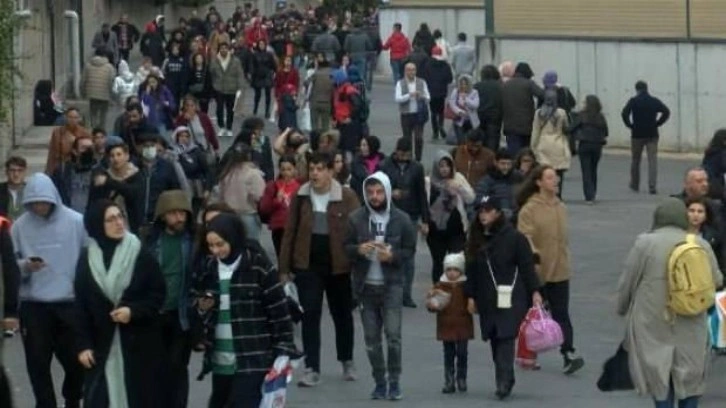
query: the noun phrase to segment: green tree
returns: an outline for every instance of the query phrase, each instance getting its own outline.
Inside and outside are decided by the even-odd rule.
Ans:
[[[14,53],[14,37],[21,21],[15,15],[15,0],[0,0],[0,122],[5,122],[9,116],[15,89],[15,80],[19,74]]]

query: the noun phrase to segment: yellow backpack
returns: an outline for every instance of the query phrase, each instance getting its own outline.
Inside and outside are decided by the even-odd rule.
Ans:
[[[715,303],[715,286],[713,281],[709,253],[697,242],[695,234],[687,234],[685,242],[680,243],[672,250],[668,262],[667,276],[668,282],[668,300],[667,304],[668,310],[676,315],[687,316],[696,316],[708,310]]]

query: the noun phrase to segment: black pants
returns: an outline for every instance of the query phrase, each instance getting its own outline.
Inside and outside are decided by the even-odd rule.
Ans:
[[[484,133],[484,145],[490,149],[495,152],[499,149],[501,137],[501,122],[487,120],[480,115],[480,128]]]
[[[169,383],[168,393],[168,408],[183,408],[187,407],[189,390],[189,378],[188,367],[191,354],[191,345],[190,332],[182,330],[179,320],[178,310],[166,312],[161,314],[162,339],[164,348],[167,352],[167,360],[165,365],[167,370],[166,377]]]
[[[433,138],[438,139],[440,135],[439,131],[444,131],[445,122],[444,113],[446,97],[432,97],[429,103],[430,108],[431,122],[433,133]]]
[[[215,375],[212,378],[212,393],[209,402],[208,408],[255,408],[259,407],[262,397],[261,387],[264,380],[265,373],[255,373],[255,374]]]
[[[254,87],[254,115],[256,116],[258,113],[259,104],[262,96],[262,91],[264,88],[265,100],[265,116],[266,118],[270,116],[271,92],[271,88],[269,87],[262,88],[258,87]]]
[[[23,302],[20,309],[21,329],[23,344],[25,352],[27,370],[36,400],[36,408],[57,408],[57,404],[51,372],[51,364],[54,354],[65,371],[65,376],[62,387],[62,394],[68,408],[74,408],[79,407],[82,396],[83,376],[83,369],[77,359],[75,339],[75,315],[73,303],[67,302],[52,303],[34,302]]]
[[[12,408],[13,406],[12,391],[9,378],[4,368],[0,366],[0,407],[5,407]]]
[[[563,186],[564,176],[566,172],[567,171],[563,169],[561,170],[556,170],[556,173],[558,177],[558,192],[557,194],[558,198],[562,199]]]
[[[515,347],[515,339],[513,338],[500,339],[493,336],[490,340],[492,355],[495,365],[495,380],[498,388],[505,388],[510,389],[514,384],[514,369]]]
[[[545,284],[542,290],[542,294],[548,305],[553,318],[560,326],[563,332],[564,340],[560,350],[563,353],[574,351],[573,330],[569,314],[569,293],[570,281],[564,281],[562,282],[549,282]]]
[[[443,343],[445,375],[447,380],[450,378],[465,379],[467,378],[468,364],[468,340],[463,340],[459,341],[443,341]]]
[[[415,159],[420,162],[423,148],[423,124],[419,123],[418,114],[414,113],[410,113],[406,114],[401,114],[400,118],[403,137],[407,139],[411,140],[414,150]]]
[[[233,111],[236,95],[232,94],[217,93],[216,98],[216,113],[218,125],[220,129],[227,129],[231,132],[234,118],[234,109]]]
[[[312,270],[298,272],[295,279],[298,289],[300,303],[304,311],[302,318],[302,339],[306,362],[306,366],[316,372],[320,373],[320,359],[321,337],[320,330],[323,299],[324,294],[327,294],[329,310],[334,323],[335,329],[337,360],[342,362],[353,360],[354,329],[352,313],[352,289],[349,275],[331,275],[330,271]]]
[[[432,225],[429,225],[429,233],[426,238],[430,251],[432,259],[432,270],[431,277],[434,284],[439,281],[443,273],[443,260],[448,253],[454,253],[462,251],[464,248],[466,236],[462,234],[452,234],[445,230],[443,231],[439,230]]]
[[[273,244],[278,260],[280,255],[282,239],[284,235],[285,230],[283,229],[275,229],[271,231],[271,232]]]
[[[119,49],[120,58],[129,63],[129,59],[130,49]],[[117,63],[120,62],[119,60]]]
[[[602,145],[590,143],[580,143],[578,150],[579,159],[581,167],[584,197],[586,201],[594,201],[597,194],[597,172],[598,166],[602,153]]]

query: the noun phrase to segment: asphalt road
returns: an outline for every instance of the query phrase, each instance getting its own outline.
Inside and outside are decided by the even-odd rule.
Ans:
[[[564,185],[564,198],[568,206],[574,272],[571,305],[576,347],[586,360],[586,366],[574,376],[566,377],[560,373],[561,360],[555,351],[541,356],[542,370],[538,372],[516,372],[517,381],[512,398],[502,404],[514,408],[524,407],[559,408],[652,407],[653,403],[646,397],[639,397],[630,392],[610,394],[601,393],[594,387],[603,363],[615,350],[623,335],[623,320],[615,315],[614,295],[623,260],[637,233],[649,229],[655,204],[666,195],[679,191],[684,170],[695,162],[662,158],[660,165],[659,197],[632,193],[627,189],[629,163],[626,156],[606,153],[601,164],[599,202],[594,206],[584,205],[578,161],[574,159],[572,170],[567,173]],[[418,408],[441,407],[450,404],[460,407],[479,407],[497,403],[494,397],[494,374],[488,345],[477,339],[470,344],[469,389],[468,394],[443,395],[439,392],[443,381],[442,345],[435,340],[435,317],[420,307],[404,310],[403,331],[403,369],[402,384],[404,399],[398,405]],[[373,385],[363,343],[359,315],[355,315],[356,327],[355,357],[360,379],[350,384],[341,380],[341,366],[336,362],[332,322],[327,311],[323,318],[322,384],[314,389],[299,389],[294,385],[290,387],[289,407],[368,407],[374,404],[368,398]],[[390,83],[378,81],[373,92],[371,130],[382,139],[384,152],[390,152],[401,133]],[[22,345],[17,337],[6,342],[6,363],[12,379],[19,408],[34,407],[34,401],[25,369]],[[708,390],[701,403],[702,408],[720,408],[726,406],[726,358],[714,358],[708,381]],[[426,244],[421,239],[416,256],[417,273],[415,287],[416,300],[421,304],[429,285],[431,261]],[[193,380],[200,367],[200,356],[194,356],[191,366],[192,386],[189,407],[204,407],[210,392],[210,380],[199,382]],[[431,129],[427,129],[424,163],[429,169],[434,152],[445,146],[428,144]],[[59,395],[62,374],[55,363],[56,386]],[[265,235],[262,243],[273,253],[269,236]],[[268,134],[274,134],[273,126],[269,126]]]

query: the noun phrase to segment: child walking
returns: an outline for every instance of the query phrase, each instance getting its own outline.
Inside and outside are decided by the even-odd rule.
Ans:
[[[437,313],[437,340],[443,341],[445,376],[445,381],[442,393],[447,394],[454,393],[457,388],[459,392],[467,392],[468,341],[473,338],[473,319],[467,308],[467,299],[464,292],[464,285],[466,281],[465,271],[466,261],[463,253],[447,254],[443,261],[444,273],[429,293],[426,307],[431,311]]]

